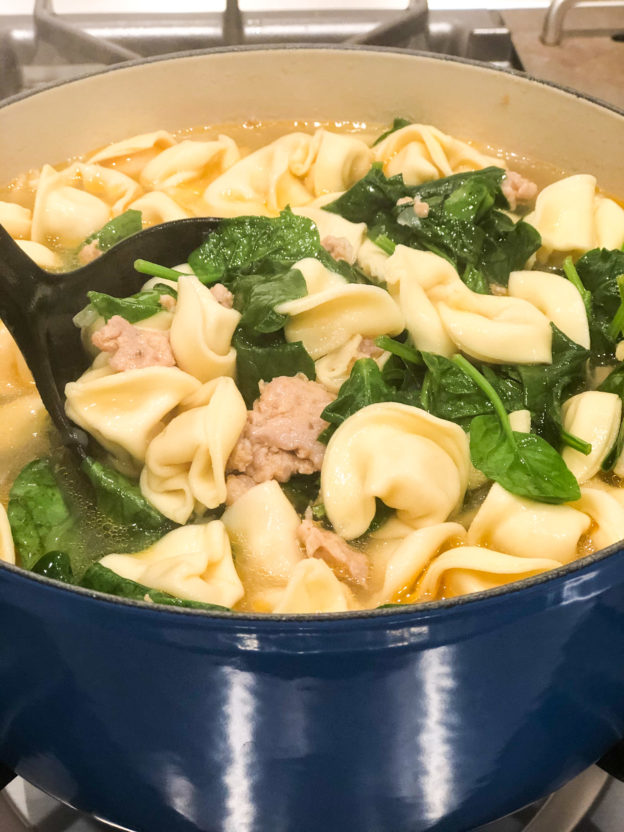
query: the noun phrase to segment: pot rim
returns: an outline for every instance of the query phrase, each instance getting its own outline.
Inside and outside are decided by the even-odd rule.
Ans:
[[[194,609],[150,603],[120,597],[55,580],[0,560],[0,576],[3,571],[16,578],[38,583],[49,590],[69,593],[87,598],[110,607],[119,606],[151,611],[159,615],[191,616],[202,619],[216,619],[222,622],[228,621],[236,625],[246,622],[289,625],[305,622],[324,624],[340,621],[371,623],[371,619],[396,621],[409,617],[410,624],[429,618],[439,612],[460,611],[497,603],[502,596],[519,593],[532,594],[543,585],[556,590],[578,572],[589,571],[603,560],[619,555],[624,558],[623,542],[619,541],[599,551],[540,574],[491,589],[438,601],[427,601],[336,613],[294,614],[278,614]],[[295,43],[291,44],[262,44],[222,46],[157,55],[116,64],[91,72],[87,72],[68,79],[50,83],[9,97],[0,103],[0,110],[19,102],[57,87],[78,83],[92,77],[148,64],[217,54],[288,51],[347,52],[390,54],[468,65],[489,72],[508,75],[531,84],[538,84],[572,96],[624,117],[624,110],[610,103],[561,84],[541,79],[519,70],[491,65],[475,60],[425,51],[372,45],[324,44]]]

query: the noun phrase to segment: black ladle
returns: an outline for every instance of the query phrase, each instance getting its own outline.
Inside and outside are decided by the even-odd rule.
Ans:
[[[81,342],[79,329],[72,322],[73,317],[88,303],[87,292],[92,290],[120,297],[131,295],[138,291],[148,278],[133,269],[135,259],[145,259],[170,267],[186,261],[190,253],[201,244],[218,225],[219,220],[211,218],[190,218],[152,227],[123,240],[89,264],[72,272],[61,274],[47,272],[36,265],[13,240],[4,228],[0,225],[0,316],[13,336],[27,363],[44,404],[60,434],[64,444],[81,457],[87,454],[88,436],[66,417],[64,389],[67,382],[75,380],[88,366],[89,361]]]

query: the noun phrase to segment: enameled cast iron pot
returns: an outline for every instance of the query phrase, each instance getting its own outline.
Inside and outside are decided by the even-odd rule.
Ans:
[[[624,736],[624,550],[618,546],[510,588],[440,603],[395,610],[298,618],[199,613],[146,606],[71,588],[0,564],[0,761],[42,789],[77,808],[138,832],[403,832],[467,830],[509,812],[553,790],[595,761]],[[593,172],[607,191],[624,196],[623,114],[569,92],[516,75],[458,61],[377,49],[304,48],[219,51],[137,63],[12,100],[0,109],[0,182],[47,161],[56,162],[135,133],[206,123],[281,118],[386,122],[399,114],[575,172]]]

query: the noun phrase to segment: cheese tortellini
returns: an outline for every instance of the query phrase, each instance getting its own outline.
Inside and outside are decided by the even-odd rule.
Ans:
[[[101,559],[100,564],[124,578],[182,599],[230,607],[242,598],[244,589],[233,562],[229,539],[223,523],[217,520],[209,523],[185,526],[170,532],[146,550],[135,554],[110,554]]]
[[[247,412],[243,399],[231,378],[223,377],[209,382],[182,402],[181,410],[150,443],[145,456],[145,465],[140,478],[141,490],[148,500],[168,518],[182,524],[186,522],[194,510],[214,509],[226,501],[225,467],[229,456],[245,424]]]
[[[442,522],[461,505],[467,484],[469,467],[468,441],[463,430],[453,423],[439,419],[420,409],[394,402],[366,406],[348,419],[338,429],[329,442],[321,474],[321,493],[328,517],[336,531],[347,540],[357,538],[366,532],[375,514],[377,497],[396,510],[400,520],[415,528]]]
[[[614,201],[597,193],[597,183],[595,177],[587,174],[579,174],[562,179],[548,186],[539,193],[534,210],[527,218],[528,222],[539,230],[542,240],[542,246],[537,254],[538,261],[545,262],[552,255],[580,254],[596,247],[611,249],[621,248],[624,243],[624,208]]]

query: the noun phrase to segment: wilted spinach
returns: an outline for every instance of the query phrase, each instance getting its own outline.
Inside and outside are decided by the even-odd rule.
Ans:
[[[79,584],[85,588],[125,598],[141,601],[149,601],[153,603],[186,608],[223,611],[230,609],[219,605],[181,599],[162,591],[153,589],[136,582],[123,578],[101,564],[95,563],[88,568]]]
[[[84,315],[90,308],[107,321],[116,314],[133,323],[143,320],[163,311],[163,307],[160,301],[163,295],[167,295],[177,298],[177,292],[169,286],[164,284],[159,284],[148,290],[142,291],[131,296],[123,298],[114,297],[103,293],[92,291],[88,292],[89,305],[78,315]]]
[[[105,252],[122,240],[137,233],[142,230],[142,212],[134,209],[129,209],[106,223],[103,227],[86,238],[82,247],[92,243],[96,243],[97,247],[101,252]]]
[[[379,144],[390,135],[399,130],[413,123],[411,120],[399,117],[395,117],[393,121],[392,126],[387,130],[382,133],[373,143],[373,147]]]
[[[534,434],[513,431],[502,401],[492,386],[479,371],[462,356],[456,355],[452,360],[456,366],[476,383],[489,399],[494,409],[494,414],[474,417],[470,425],[470,453],[473,464],[489,478],[497,482],[508,491],[522,497],[539,501],[556,504],[580,499],[580,490],[576,479],[557,451],[542,438]]]

